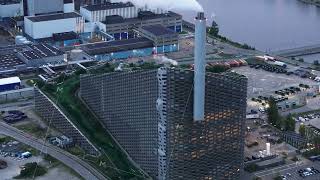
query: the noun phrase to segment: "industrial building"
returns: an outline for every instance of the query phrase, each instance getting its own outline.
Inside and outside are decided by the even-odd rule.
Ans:
[[[28,45],[29,49],[18,52],[17,55],[19,57],[29,66],[35,67],[39,67],[43,65],[52,64],[62,63],[64,60],[64,53],[55,47],[51,46],[47,44],[37,44],[35,45]]]
[[[5,17],[14,17],[29,16],[33,16],[46,14],[53,13],[74,12],[75,8],[75,6],[73,0],[0,0],[0,17],[4,18]]]
[[[20,67],[23,66],[25,66],[25,64],[15,53],[1,54],[1,50],[0,53],[0,74],[4,74],[5,72],[9,72],[14,71]]]
[[[61,136],[59,136],[51,137],[49,140],[50,143],[57,146],[61,148],[68,148],[74,146],[74,144],[73,139],[63,135]]]
[[[99,4],[94,4],[81,7],[80,8],[80,14],[85,17],[85,20],[89,22],[101,22],[105,21],[107,16],[111,16],[116,15],[122,16],[124,18],[134,18],[138,17],[138,12],[141,11],[145,11],[149,10],[157,14],[163,14],[168,12],[166,11],[161,9],[157,9],[151,10],[147,8],[143,8],[143,9],[135,7],[132,3],[128,2],[127,3],[117,2],[116,3],[106,2],[107,3]]]
[[[310,120],[309,126],[308,124],[306,127],[306,138],[310,141],[312,142],[314,138],[319,137],[320,137],[320,123],[319,119],[315,118],[317,119]]]
[[[144,26],[159,25],[161,25],[170,29],[176,32],[182,32],[182,16],[173,12],[169,12],[164,14],[156,14],[152,12],[148,11],[141,11],[138,13],[138,17],[132,18],[123,18],[123,17],[119,15],[115,15],[106,17],[106,21],[102,22],[104,26],[100,29],[113,36],[115,39],[132,38],[134,37],[134,30],[136,30]]]
[[[91,44],[81,46],[82,49],[97,60],[106,60],[121,59],[140,56],[146,56],[159,53],[164,53],[178,51],[179,49],[179,39],[178,32],[182,32],[182,16],[178,14],[171,12],[164,14],[158,14],[148,11],[141,11],[137,13],[137,17],[131,18],[125,18],[118,14],[120,11],[115,13],[116,15],[107,16],[104,22],[95,23],[99,32],[103,32],[100,34],[107,34],[109,39],[110,35],[114,41]],[[131,8],[130,4],[117,3],[117,4],[112,3],[108,6],[127,6]]]
[[[231,179],[238,179],[243,167],[246,108],[247,78],[241,75],[231,72],[217,74],[205,72],[205,48],[206,26],[204,14],[200,12],[196,18],[195,62],[194,71],[184,69],[164,67],[157,69],[126,72],[118,72],[100,75],[83,75],[80,79],[80,95],[89,107],[98,117],[113,136],[137,164],[153,178],[163,180],[192,179],[196,180]],[[148,37],[151,30],[156,34],[161,32],[154,31],[152,27],[147,28],[141,27]]]
[[[128,39],[124,38],[120,40],[83,45],[81,47],[86,53],[92,56],[97,60],[105,60],[107,61],[115,59],[124,59],[132,57],[147,56],[154,54],[161,53],[165,53],[177,51],[179,50],[179,38],[177,33],[171,30],[160,25],[154,25],[150,26],[145,26],[137,30],[135,34],[135,38]]]
[[[23,8],[24,16],[34,16],[48,14],[61,13],[66,12],[64,13],[70,12],[74,12],[75,6],[73,0],[23,0]]]
[[[14,90],[19,89],[21,85],[21,79],[20,81],[19,77],[9,77],[11,78],[6,78],[0,79],[0,92]]]
[[[24,18],[24,22],[25,32],[28,36],[34,40],[39,39],[49,38],[53,36],[53,34],[57,33],[74,32],[78,33],[82,32],[83,24],[83,17],[78,14],[74,12],[70,12],[72,13],[63,13],[51,14],[35,16],[29,16]]]
[[[123,39],[133,38],[134,33],[134,29],[137,29],[143,26],[156,25],[161,25],[169,28],[177,32],[182,32],[182,16],[178,14],[171,12],[166,11],[159,9],[153,10],[146,8],[141,9],[136,7],[130,2],[126,3],[112,3],[108,2],[103,4],[89,5],[81,7],[80,14],[85,18],[85,22],[84,32],[91,32],[98,31],[106,33],[114,37],[116,40]]]
[[[13,17],[21,15],[23,15],[23,9],[21,4],[21,0],[0,0],[0,18]]]
[[[178,34],[174,31],[164,27],[165,26],[159,25],[152,25],[148,26],[144,26],[139,28],[139,33],[140,35],[149,39],[153,41],[155,47],[171,45],[175,44],[178,45]]]
[[[35,88],[34,90],[35,108],[36,111],[41,118],[49,123],[50,122],[52,126],[53,126],[70,139],[72,138],[72,141],[77,145],[78,145],[90,155],[99,156],[99,152],[97,148],[88,140],[76,126],[61,110],[56,104],[41,91],[39,89]]]
[[[7,74],[14,73],[18,71],[24,71],[40,67],[40,66],[49,64],[53,65],[60,64],[64,61],[64,53],[57,48],[47,44],[43,44],[29,44],[12,46],[4,47],[0,48],[0,74]]]
[[[95,75],[82,76],[80,90],[81,96],[90,108],[100,119],[120,144],[139,165],[154,178],[175,180],[176,179],[238,179],[243,161],[244,126],[246,106],[246,89],[247,81],[245,77],[233,73],[221,74],[215,74],[207,73],[206,78],[205,113],[205,119],[201,121],[193,121],[193,101],[192,97],[193,93],[193,71],[167,68],[162,68],[155,70],[132,72],[122,72],[95,76]]]
[[[88,5],[81,7],[80,14],[74,13],[72,8],[74,4],[72,0],[54,0],[58,2],[51,9],[42,9],[38,4],[45,3],[38,0],[25,0],[24,5],[28,15],[24,17],[24,35],[29,40],[33,42],[48,43],[61,47],[79,45],[83,43],[91,42],[90,39],[97,36],[103,41],[120,40],[142,37],[146,37],[154,42],[153,48],[157,48],[158,46],[162,46],[163,50],[158,52],[174,51],[178,50],[178,45],[177,34],[168,35],[169,31],[164,28],[168,28],[176,32],[182,32],[182,16],[172,12],[163,11],[159,9],[151,11],[146,8],[141,9],[136,7],[131,3],[116,3],[106,2],[99,4]],[[161,29],[157,32],[168,32],[160,38],[156,38],[154,32],[146,32],[144,26],[156,26]],[[11,21],[18,29],[20,26],[20,20],[16,18]]]
[[[91,22],[100,22],[105,21],[107,16],[118,15],[119,15],[125,18],[130,18],[137,17],[138,11],[138,10],[132,3],[128,2],[129,3],[113,3],[99,4],[89,5],[81,7],[80,8],[80,14],[84,17],[86,21]]]

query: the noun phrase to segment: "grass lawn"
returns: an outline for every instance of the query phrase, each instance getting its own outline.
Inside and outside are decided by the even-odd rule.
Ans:
[[[40,138],[44,138],[46,134],[46,129],[39,126],[39,125],[33,123],[30,123],[22,125],[17,125],[16,127],[24,132],[30,133],[31,134],[35,136],[36,137]]]

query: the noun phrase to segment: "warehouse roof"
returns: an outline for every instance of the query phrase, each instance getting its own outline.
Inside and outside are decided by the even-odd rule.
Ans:
[[[141,27],[142,29],[151,33],[156,36],[170,35],[177,34],[176,32],[165,27],[161,25],[151,25],[149,26],[145,26]]]
[[[113,15],[111,16],[106,16],[106,18],[105,23],[108,24],[114,24],[121,23],[125,22],[125,19],[121,16],[117,15]]]
[[[27,46],[31,49],[26,51],[21,52],[21,55],[28,60],[36,59],[40,59],[42,58],[56,56],[63,55],[64,53],[60,50],[57,48],[47,44],[39,44],[35,45],[29,45]]]
[[[114,9],[130,7],[134,7],[135,6],[131,3],[130,2],[126,3],[118,2],[120,3],[113,3],[99,4],[84,6],[83,8],[88,10],[89,11],[96,11],[103,10]]]
[[[156,14],[150,11],[140,11],[137,18],[140,19],[153,19],[162,18],[166,18],[170,17],[179,18],[181,19],[183,17],[179,14],[175,13],[171,11],[170,11],[166,13],[160,14]]]
[[[55,14],[41,15],[37,16],[27,17],[30,21],[35,22],[50,21],[64,19],[74,18],[81,17],[80,15],[74,12],[69,12],[71,13],[59,13]]]
[[[87,52],[89,55],[106,54],[113,52],[125,51],[130,50],[146,48],[153,47],[153,42],[146,38],[142,37],[140,38],[130,39],[114,41],[98,43],[90,44],[82,46],[83,50]]]
[[[72,31],[71,32],[57,33],[53,33],[53,36],[52,37],[54,41],[61,41],[70,40],[77,39],[78,37],[77,33],[76,33]]]
[[[311,122],[309,124],[315,128],[319,130],[320,130],[320,119],[318,118],[314,119],[309,121]]]
[[[21,81],[19,77],[9,77],[11,78],[6,78],[0,79],[0,85],[4,85],[16,83],[21,83]]]
[[[176,13],[169,11],[168,13],[160,14],[156,14],[152,12],[148,11],[143,11],[139,12],[139,17],[129,18],[125,18],[123,22],[113,21],[109,21],[107,24],[105,21],[106,25],[111,24],[128,23],[132,23],[132,24],[136,23],[140,23],[146,20],[163,19],[165,19],[164,20],[169,18],[171,19],[175,18],[176,19],[182,19],[182,16]]]
[[[20,58],[15,55],[15,53],[9,53],[11,54],[6,54],[0,55],[0,70],[7,70],[14,69],[16,66],[25,64]]]

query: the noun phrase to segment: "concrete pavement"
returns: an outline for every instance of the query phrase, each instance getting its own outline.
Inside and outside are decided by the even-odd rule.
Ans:
[[[24,133],[21,131],[2,122],[0,122],[0,133],[13,138],[38,150],[46,154],[48,154],[57,159],[72,169],[85,179],[90,180],[98,180],[111,179],[105,177],[93,167],[89,165],[89,164],[77,157],[61,149],[50,144],[46,143],[42,140],[37,139],[28,134]]]

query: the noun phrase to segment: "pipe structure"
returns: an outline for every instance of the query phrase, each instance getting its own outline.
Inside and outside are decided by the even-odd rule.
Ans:
[[[195,20],[195,47],[194,51],[195,51],[194,73],[194,110],[193,114],[194,118],[194,121],[200,121],[204,120],[205,112],[204,114],[205,102],[205,71],[206,62],[205,58],[206,50],[206,19],[203,12],[199,12],[196,17]]]

